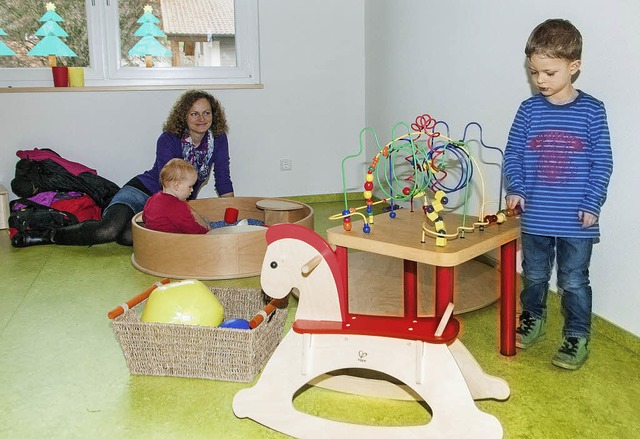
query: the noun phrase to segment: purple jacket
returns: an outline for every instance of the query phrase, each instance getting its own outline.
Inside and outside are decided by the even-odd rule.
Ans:
[[[202,185],[209,175],[212,167],[214,176],[216,192],[220,195],[233,192],[233,187],[230,175],[230,160],[228,146],[227,134],[223,133],[214,138],[213,153],[210,160],[202,165],[198,170],[198,179],[193,187],[193,191],[189,199],[196,199]],[[181,142],[181,138],[171,133],[164,132],[158,139],[157,143],[155,163],[151,169],[137,176],[139,180],[150,192],[155,194],[162,189],[159,179],[160,171],[167,162],[174,158],[179,158],[184,159]]]

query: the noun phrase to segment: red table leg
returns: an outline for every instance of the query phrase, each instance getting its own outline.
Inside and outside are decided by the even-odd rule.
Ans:
[[[348,249],[345,247],[337,246],[335,251],[338,262],[339,263],[341,272],[343,276],[344,284],[345,291],[348,292]]]
[[[335,253],[341,276],[343,280],[343,289],[338,288],[338,293],[341,311],[342,320],[346,322],[349,311],[349,306],[348,287],[349,283],[348,278],[348,250],[346,247],[336,246]]]
[[[515,338],[516,320],[516,239],[501,246],[501,296],[500,319],[500,351],[503,356],[512,356],[516,354]]]
[[[454,282],[454,267],[444,267],[436,266],[435,287],[435,315],[438,319],[442,317],[449,303],[453,302]]]
[[[417,262],[408,260],[404,260],[404,277],[403,281],[404,297],[404,316],[413,319],[417,318]]]

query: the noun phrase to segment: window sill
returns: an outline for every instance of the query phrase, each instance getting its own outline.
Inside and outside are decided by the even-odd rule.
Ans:
[[[209,84],[203,85],[194,84],[190,85],[160,85],[138,86],[96,86],[74,87],[8,87],[0,88],[0,93],[38,93],[61,92],[102,92],[125,91],[148,91],[171,90],[183,90],[192,89],[215,90],[242,89],[264,89],[264,84],[219,84],[215,85]]]

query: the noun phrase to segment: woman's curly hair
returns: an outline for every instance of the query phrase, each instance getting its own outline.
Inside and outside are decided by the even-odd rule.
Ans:
[[[188,90],[180,96],[180,97],[174,104],[166,120],[163,125],[163,132],[168,132],[180,137],[187,131],[187,116],[189,111],[196,101],[203,98],[208,100],[211,106],[212,112],[212,121],[211,130],[215,136],[228,132],[228,128],[224,109],[217,99],[207,92],[199,90]]]

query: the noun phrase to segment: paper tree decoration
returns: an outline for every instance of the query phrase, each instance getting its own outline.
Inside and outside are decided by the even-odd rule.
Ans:
[[[0,56],[14,56],[16,55],[14,51],[12,50],[1,41],[0,42]],[[7,34],[4,30],[0,28],[0,36],[7,36]]]
[[[46,4],[47,12],[38,20],[44,23],[34,35],[43,37],[27,54],[31,56],[49,56],[49,65],[52,67],[56,66],[56,57],[59,56],[61,57],[68,56],[74,57],[78,55],[70,49],[60,38],[70,36],[57,23],[65,21],[55,11],[55,4],[50,2]]]
[[[128,56],[144,56],[146,61],[146,66],[150,68],[153,64],[151,58],[161,56],[168,57],[172,56],[171,52],[156,39],[156,37],[166,37],[166,34],[155,24],[161,22],[153,14],[153,8],[149,5],[144,5],[144,14],[136,22],[142,24],[134,34],[134,36],[143,37],[128,52]]]

